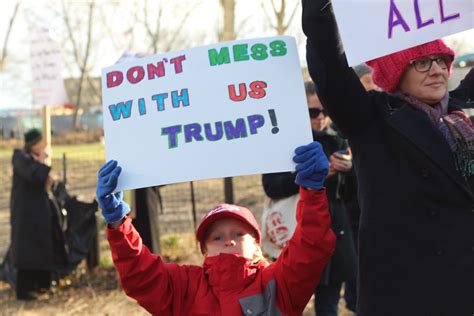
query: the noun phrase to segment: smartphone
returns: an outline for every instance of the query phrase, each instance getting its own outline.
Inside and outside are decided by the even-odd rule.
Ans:
[[[336,153],[346,155],[350,154],[350,153],[348,149],[342,149],[344,150],[339,150],[334,153]]]

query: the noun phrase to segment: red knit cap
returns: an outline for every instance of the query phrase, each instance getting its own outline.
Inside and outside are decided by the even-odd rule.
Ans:
[[[411,61],[418,58],[433,55],[450,55],[454,58],[455,53],[441,40],[437,40],[410,48],[388,55],[372,60],[366,63],[373,68],[372,77],[374,82],[385,91],[391,93],[395,91],[403,74],[404,74],[410,64]],[[450,70],[451,63],[449,67]]]

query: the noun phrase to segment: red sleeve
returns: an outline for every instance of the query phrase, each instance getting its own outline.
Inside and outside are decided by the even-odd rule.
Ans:
[[[134,299],[151,314],[168,315],[180,315],[185,304],[182,303],[183,295],[190,295],[188,273],[186,266],[182,266],[172,263],[164,263],[160,257],[151,253],[147,247],[143,244],[140,236],[131,223],[131,218],[127,217],[124,222],[116,229],[107,228],[107,236],[110,246],[114,263],[119,273],[121,284],[126,294]]]
[[[328,207],[328,203],[325,189],[318,191],[310,191],[300,187],[300,199],[298,203],[296,216],[297,224],[294,234],[280,255],[275,264],[274,271],[274,277],[276,281],[278,294],[277,303],[282,312],[292,315],[301,315],[304,309],[319,281],[322,272],[325,265],[334,251],[335,247],[336,238],[330,227],[331,223]]]

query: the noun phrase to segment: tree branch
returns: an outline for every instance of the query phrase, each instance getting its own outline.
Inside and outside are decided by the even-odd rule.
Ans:
[[[197,3],[189,9],[181,19],[179,23],[179,27],[175,28],[175,32],[171,35],[171,39],[172,40],[168,41],[167,46],[165,50],[168,51],[172,48],[178,37],[183,29],[183,27],[188,19],[190,15],[198,6],[202,4],[202,2],[200,1]]]
[[[276,27],[273,23],[272,19],[264,5],[264,0],[261,0],[260,4],[263,11],[271,27],[275,29]]]
[[[90,54],[90,50],[92,38],[92,28],[93,20],[94,4],[94,0],[89,1],[88,27],[87,32],[87,39],[84,57],[81,63],[78,63],[80,68],[81,76],[79,80],[78,87],[76,102],[76,105],[73,116],[72,128],[77,129],[79,126],[79,116],[78,114],[81,107],[81,99],[83,83],[87,75],[87,70],[88,62]]]
[[[9,38],[12,30],[15,19],[16,19],[19,8],[21,1],[22,0],[19,0],[15,5],[13,13],[10,19],[4,41],[0,58],[0,71],[3,70],[4,64],[7,57],[8,52],[7,50]]]

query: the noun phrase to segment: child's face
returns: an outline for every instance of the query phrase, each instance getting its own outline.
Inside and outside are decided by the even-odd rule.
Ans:
[[[221,219],[212,224],[208,230],[205,242],[204,254],[208,257],[216,256],[221,253],[230,254],[238,254],[247,259],[253,259],[258,247],[255,238],[251,235],[252,229],[244,223],[238,220],[231,218],[226,219]]]

